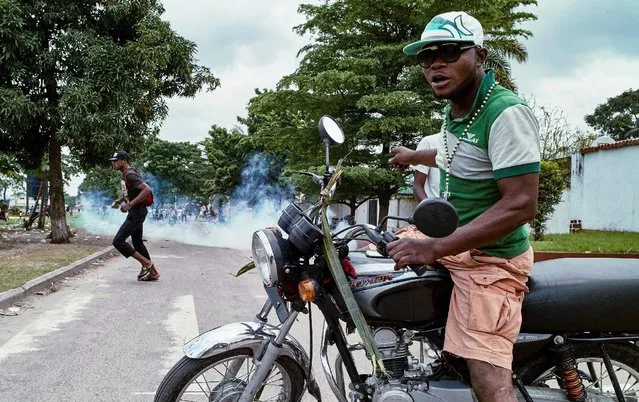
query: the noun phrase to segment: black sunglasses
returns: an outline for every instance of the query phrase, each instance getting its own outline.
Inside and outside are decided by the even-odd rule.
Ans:
[[[417,60],[420,66],[424,68],[430,68],[433,63],[438,57],[447,63],[452,63],[458,60],[463,52],[469,49],[479,47],[478,45],[461,46],[456,43],[447,43],[440,45],[436,45],[424,48],[417,53]]]

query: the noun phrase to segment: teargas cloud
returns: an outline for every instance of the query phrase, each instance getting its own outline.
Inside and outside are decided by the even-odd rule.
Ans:
[[[222,201],[221,197],[213,196],[205,207],[183,195],[175,197],[177,201],[162,199],[156,196],[155,203],[150,207],[144,228],[144,236],[148,238],[161,238],[188,244],[244,249],[250,249],[250,240],[253,232],[261,228],[275,225],[282,210],[286,208],[294,198],[294,188],[289,184],[283,184],[278,180],[282,171],[281,164],[260,154],[255,154],[248,161],[241,174],[241,184],[234,191],[227,201]],[[81,211],[78,222],[83,229],[96,235],[114,235],[127,215],[109,207],[113,200],[95,191],[81,195]],[[161,178],[142,172],[144,178],[157,195],[157,189],[166,182]]]

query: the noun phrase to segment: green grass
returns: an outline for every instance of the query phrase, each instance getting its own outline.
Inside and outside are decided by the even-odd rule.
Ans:
[[[571,234],[552,234],[546,235],[542,241],[531,241],[534,251],[552,251],[575,252],[606,253],[639,253],[639,232],[623,232],[595,231],[585,230]]]
[[[99,246],[79,244],[38,244],[31,246],[23,252],[5,255],[0,261],[0,292],[12,289],[23,285],[30,280],[37,278],[39,276],[77,261],[103,249]]]

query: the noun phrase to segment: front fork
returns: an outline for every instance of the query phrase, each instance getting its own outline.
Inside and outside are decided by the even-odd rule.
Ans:
[[[254,322],[265,324],[268,319],[268,315],[273,307],[273,303],[268,298],[261,310],[256,316]],[[244,362],[241,360],[236,360],[230,364],[225,373],[225,378],[235,378],[237,375]]]
[[[238,402],[251,402],[263,383],[270,373],[277,358],[280,354],[281,348],[285,339],[296,319],[299,312],[294,310],[282,325],[279,333],[276,338],[269,342],[260,359],[254,362],[258,368],[250,379]]]

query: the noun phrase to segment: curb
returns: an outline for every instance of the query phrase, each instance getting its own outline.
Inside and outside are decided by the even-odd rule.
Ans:
[[[116,249],[112,246],[109,247],[90,255],[69,265],[60,268],[36,278],[24,284],[23,286],[0,293],[0,309],[6,308],[25,297],[50,287],[55,282],[75,274],[88,267],[93,263],[112,254]]]

